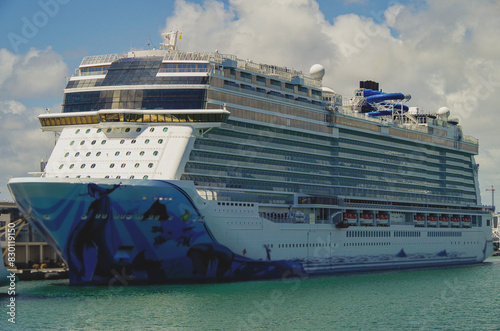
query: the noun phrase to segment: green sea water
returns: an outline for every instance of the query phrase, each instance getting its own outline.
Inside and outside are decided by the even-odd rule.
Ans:
[[[460,267],[365,273],[323,277],[293,278],[269,281],[186,285],[128,286],[118,283],[102,287],[69,287],[66,280],[50,281],[17,281],[16,286],[15,324],[9,323],[6,305],[11,297],[7,295],[0,297],[0,330],[353,330],[500,330],[500,257],[493,257],[481,264]]]

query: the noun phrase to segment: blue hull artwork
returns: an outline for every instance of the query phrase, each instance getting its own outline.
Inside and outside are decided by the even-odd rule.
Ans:
[[[105,284],[118,280],[128,283],[153,283],[221,281],[278,278],[286,274],[306,274],[301,264],[293,261],[257,261],[236,254],[216,241],[203,221],[203,217],[187,193],[175,184],[164,181],[136,181],[76,182],[32,180],[28,182],[10,182],[9,188],[17,203],[30,222],[64,258],[69,264],[70,284]]]

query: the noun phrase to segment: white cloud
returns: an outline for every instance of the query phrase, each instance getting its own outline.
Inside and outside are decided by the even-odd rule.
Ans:
[[[44,50],[39,50],[32,48],[24,55],[16,55],[5,49],[0,49],[0,99],[11,98],[25,98],[55,96],[60,96],[64,87],[66,82],[65,77],[68,72],[68,68],[61,56],[48,47]]]
[[[407,5],[390,3],[382,18],[375,12],[372,17],[364,17],[352,14],[334,17],[332,23],[324,18],[316,1],[310,0],[285,1],[271,0],[230,0],[226,7],[221,1],[209,0],[200,5],[178,0],[174,14],[167,18],[165,30],[178,29],[184,33],[179,47],[184,50],[213,51],[217,49],[222,53],[234,54],[241,58],[278,65],[289,66],[305,71],[314,63],[322,63],[326,69],[324,84],[349,97],[359,80],[372,79],[379,81],[384,91],[412,93],[411,105],[434,111],[445,105],[452,109],[452,117],[460,117],[466,134],[478,137],[481,143],[481,155],[477,159],[482,165],[480,169],[480,181],[483,189],[492,184],[500,187],[500,177],[497,173],[497,166],[500,161],[500,151],[497,147],[500,133],[496,126],[500,119],[495,96],[500,93],[500,45],[493,37],[500,35],[500,21],[496,18],[500,10],[500,1],[483,1],[479,7],[475,2],[449,0],[429,1],[416,7],[412,1]]]
[[[2,142],[0,146],[0,154],[2,158],[0,165],[0,200],[6,199],[11,200],[6,185],[10,177],[21,177],[26,176],[28,172],[39,171],[41,159],[48,156],[53,146],[53,136],[42,132],[36,115],[44,113],[44,109],[40,107],[28,107],[24,104],[26,99],[35,98],[41,98],[45,100],[52,97],[62,98],[62,94],[66,81],[64,76],[68,74],[68,69],[61,56],[49,47],[44,50],[31,49],[25,54],[16,55],[5,49],[0,49],[0,138]],[[54,110],[60,106],[53,106]]]

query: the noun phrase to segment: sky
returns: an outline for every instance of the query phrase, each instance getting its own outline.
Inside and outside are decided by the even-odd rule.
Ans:
[[[500,172],[496,170],[500,160],[500,132],[498,125],[500,118],[497,101],[500,88],[500,0],[418,0],[384,1],[350,0],[150,0],[137,1],[65,0],[14,1],[0,0],[0,167],[0,201],[12,201],[6,185],[9,178],[24,176],[29,172],[39,171],[41,159],[48,158],[54,144],[54,135],[41,131],[37,116],[49,108],[51,112],[60,112],[64,86],[84,56],[127,52],[132,49],[148,49],[148,35],[153,46],[161,43],[161,33],[173,30],[181,31],[183,37],[178,46],[183,51],[215,51],[258,62],[295,68],[306,73],[313,64],[320,63],[327,69],[322,83],[349,98],[361,80],[376,80],[385,92],[399,92],[412,95],[409,106],[417,106],[427,111],[436,111],[444,105],[451,109],[451,117],[458,118],[465,134],[479,138],[481,155],[476,156],[483,204],[491,205],[491,193],[484,190],[493,186],[500,189]],[[500,191],[495,200],[500,203]]]

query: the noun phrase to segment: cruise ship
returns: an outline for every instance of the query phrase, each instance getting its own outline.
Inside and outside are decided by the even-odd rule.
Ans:
[[[206,282],[262,279],[348,272],[480,263],[493,253],[490,208],[481,205],[477,166],[478,140],[465,134],[446,106],[430,111],[408,106],[409,94],[382,92],[377,82],[362,81],[352,97],[344,97],[322,83],[326,70],[316,63],[307,74],[287,67],[261,64],[217,52],[187,52],[176,49],[177,32],[165,34],[165,42],[158,49],[85,57],[64,90],[62,112],[39,115],[42,130],[57,135],[57,141],[44,170],[33,177],[11,179],[7,186],[23,214],[69,264],[70,284],[105,284],[119,280],[134,283]]]

